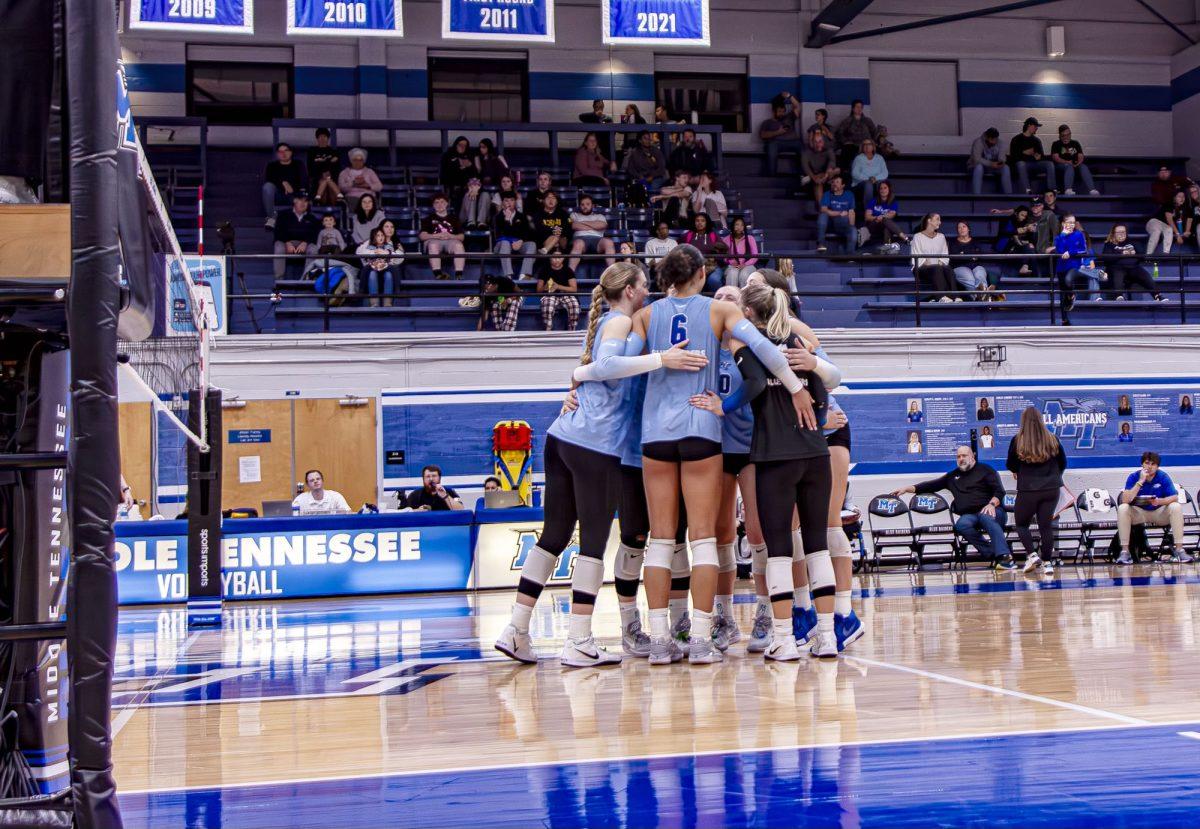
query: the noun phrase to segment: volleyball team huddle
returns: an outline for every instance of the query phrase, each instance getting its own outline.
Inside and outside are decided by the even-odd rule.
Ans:
[[[736,500],[740,489],[758,604],[747,650],[781,662],[799,659],[805,642],[814,657],[832,658],[864,632],[851,607],[851,546],[840,521],[851,457],[849,423],[830,393],[842,380],[811,329],[793,315],[787,281],[776,271],[760,268],[742,289],[723,287],[711,298],[701,295],[705,280],[705,256],[692,245],[678,245],[657,264],[658,288],[667,295],[648,305],[647,277],[638,263],[620,262],[607,267],[593,292],[583,355],[573,374],[573,389],[546,437],[544,527],[522,570],[510,621],[494,646],[520,663],[537,663],[529,632],[532,609],[578,526],[579,551],[574,564],[568,638],[559,657],[564,668],[619,664],[623,658],[594,641],[591,618],[604,576],[604,557],[615,511],[621,538],[613,571],[620,609],[623,653],[661,666],[686,659],[693,664],[721,662],[724,651],[743,638],[732,611],[737,539]],[[642,581],[648,606],[649,634],[643,630],[636,596]]]

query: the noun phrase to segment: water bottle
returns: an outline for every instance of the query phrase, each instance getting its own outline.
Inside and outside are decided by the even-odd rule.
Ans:
[[[535,507],[541,507],[541,486],[534,482],[531,486],[531,506]]]
[[[300,517],[300,510],[299,505],[293,502],[292,507],[292,517]]]
[[[118,508],[117,519],[119,521],[123,521],[128,519],[129,515],[129,508],[126,504],[122,503]]]
[[[1160,276],[1159,269],[1159,265],[1155,261],[1153,269],[1153,277],[1156,282]]]

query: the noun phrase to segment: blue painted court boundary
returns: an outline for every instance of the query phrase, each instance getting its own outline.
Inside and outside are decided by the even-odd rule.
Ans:
[[[120,795],[127,827],[173,826],[251,829],[274,827],[535,827],[842,827],[1154,827],[1195,826],[1200,812],[1200,740],[1183,735],[1191,727],[1175,725],[856,745],[645,759],[556,764],[213,789]]]

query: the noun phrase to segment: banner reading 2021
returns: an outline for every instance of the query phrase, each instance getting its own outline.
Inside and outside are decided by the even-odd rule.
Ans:
[[[554,0],[443,0],[442,35],[446,38],[503,41],[554,42]]]
[[[710,46],[709,0],[603,0],[602,10],[603,42],[609,44],[657,45],[661,44]]]
[[[131,29],[253,34],[253,0],[131,0],[129,23]]]
[[[336,35],[357,37],[378,36],[393,36],[398,37],[403,35],[402,0],[287,0],[287,34]]]

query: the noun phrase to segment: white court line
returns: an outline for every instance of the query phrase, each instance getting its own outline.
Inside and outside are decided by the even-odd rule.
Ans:
[[[120,711],[112,720],[110,740],[114,740],[128,723],[140,706],[136,701],[136,695],[135,700],[120,707]],[[177,657],[182,658],[199,637],[201,632],[197,631],[189,635],[181,647]],[[147,678],[147,685],[155,679],[160,679],[166,675],[165,669],[155,677]],[[146,691],[145,686],[137,694],[145,692],[147,697],[153,691]]]
[[[1146,720],[1051,698],[1008,689],[1003,687],[974,682],[947,675],[927,671],[902,665],[849,655],[843,655],[845,659],[880,668],[894,670],[974,689],[1057,707],[1088,715],[1112,720],[1128,725],[1143,726],[1156,724]]]

